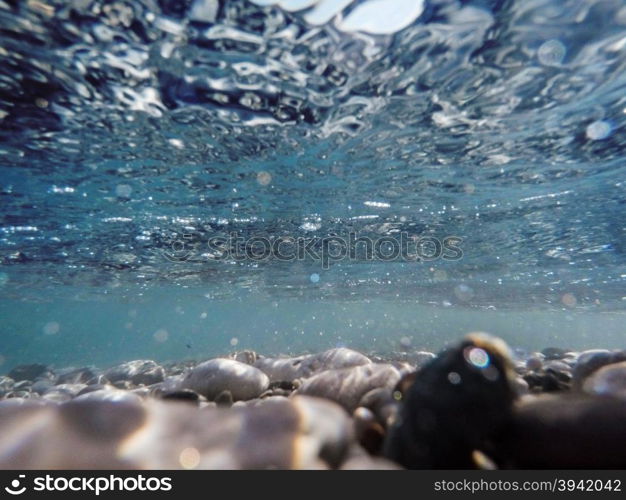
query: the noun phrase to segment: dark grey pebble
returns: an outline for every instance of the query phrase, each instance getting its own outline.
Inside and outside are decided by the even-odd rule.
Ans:
[[[187,389],[179,389],[181,390],[163,392],[160,396],[161,399],[171,401],[180,401],[187,402],[195,404],[199,404],[200,397],[197,393],[191,390]]]
[[[487,449],[490,442],[504,430],[510,419],[514,402],[517,398],[515,383],[516,374],[509,350],[502,340],[482,334],[470,334],[461,342],[443,351],[435,359],[413,375],[404,377],[396,391],[401,401],[397,419],[390,428],[385,441],[385,456],[409,468],[452,468],[465,469],[475,467],[474,451]]]
[[[546,347],[541,352],[544,356],[546,360],[556,360],[561,359],[568,353],[572,350],[562,348],[554,347]]]
[[[39,377],[40,377],[49,372],[48,366],[42,364],[38,364],[34,364],[18,365],[9,372],[8,376],[16,381],[28,380],[32,381]]]
[[[623,422],[626,415],[626,401],[618,398],[585,395],[577,393],[566,393],[553,395],[529,396],[516,406],[512,421],[506,432],[501,434],[501,441],[495,445],[497,460],[501,468],[543,469],[622,469],[626,464],[626,427]]]

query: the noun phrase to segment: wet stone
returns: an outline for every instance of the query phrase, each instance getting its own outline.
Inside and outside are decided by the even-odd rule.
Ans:
[[[341,405],[351,414],[358,406],[363,396],[374,389],[384,388],[390,393],[401,378],[401,371],[389,364],[367,364],[360,366],[356,366],[348,368],[324,371],[302,381],[302,385],[297,389],[297,393],[329,399]]]
[[[581,389],[586,378],[590,376],[597,370],[607,365],[626,361],[626,352],[622,351],[611,351],[598,349],[583,351],[579,356],[577,362],[573,368],[573,388],[577,389]]]
[[[564,393],[548,395],[529,396],[516,405],[507,433],[502,433],[496,445],[499,468],[548,469],[606,469],[623,468],[626,463],[626,427],[623,422],[626,411],[626,401],[619,398],[586,395],[578,393]]]
[[[517,398],[514,382],[516,376],[509,349],[502,340],[482,334],[470,334],[461,342],[447,349],[411,377],[405,377],[395,392],[399,392],[401,401],[398,417],[390,428],[385,441],[385,456],[408,468],[454,468],[465,469],[475,467],[474,455],[476,451],[486,451],[493,439],[506,429],[513,410],[513,404]]]
[[[82,389],[82,390],[78,392],[77,396],[79,396],[93,392],[101,390],[115,390],[115,387],[107,384],[91,384],[86,386]]]
[[[195,392],[191,390],[187,389],[181,389],[179,390],[163,392],[160,396],[161,399],[169,401],[181,401],[190,403],[194,404],[198,404],[200,400],[200,396]]]
[[[249,350],[246,350],[234,353],[231,357],[236,361],[250,365],[254,365],[258,358],[258,356],[256,352]]]
[[[75,384],[80,383],[84,384],[97,383],[98,373],[94,369],[87,367],[78,368],[67,370],[57,372],[57,377],[56,384]]]
[[[16,382],[13,386],[13,390],[17,391],[26,390],[30,390],[32,386],[32,382],[29,380],[21,380],[23,381]]]
[[[416,351],[409,354],[407,357],[406,361],[414,365],[416,369],[419,369],[429,362],[435,358],[435,354],[430,352],[424,351]]]
[[[229,391],[234,401],[245,400],[256,398],[268,388],[270,382],[267,376],[260,370],[253,366],[228,359],[214,359],[199,364],[188,373],[181,383],[180,388],[192,390],[212,401],[216,399],[218,395],[224,391]]]
[[[68,401],[72,399],[78,395],[86,386],[85,384],[62,384],[52,387],[48,390],[42,395],[43,399],[55,401],[57,402]]]
[[[571,352],[571,350],[562,348],[554,347],[546,347],[541,352],[546,360],[558,360],[563,358],[567,353]]]
[[[0,392],[5,391],[11,390],[16,382],[10,377],[6,376],[0,376]]]
[[[16,381],[30,380],[31,381],[49,372],[47,365],[37,364],[27,364],[25,365],[19,365],[12,369],[8,374],[8,376]]]
[[[372,363],[368,357],[356,351],[346,348],[336,348],[313,355],[307,355],[290,358],[262,358],[256,361],[254,365],[268,375],[271,382],[282,381],[292,381],[299,378],[307,378],[317,373],[332,369],[348,368],[354,366],[366,365]]]
[[[525,363],[525,369],[532,371],[539,371],[543,368],[543,364],[544,356],[539,353],[535,353],[528,358]]]
[[[39,380],[33,383],[31,387],[31,391],[39,394],[43,394],[54,386],[53,382],[49,380],[43,379],[44,380]]]
[[[626,362],[620,362],[607,365],[597,370],[583,382],[583,390],[588,393],[600,395],[607,395],[626,399]]]
[[[136,385],[149,385],[161,382],[165,379],[165,372],[163,368],[152,360],[135,360],[113,367],[106,371],[104,375],[110,382],[114,383],[120,381],[127,381]]]
[[[354,442],[351,420],[341,408],[327,401],[300,396],[289,399],[272,398],[253,405],[228,409],[209,407],[198,409],[190,405],[149,399],[144,402],[80,399],[58,405],[13,404],[0,406],[0,468],[31,469],[65,468],[132,469],[253,469],[257,468],[284,469],[319,469],[340,467],[347,456],[350,445]],[[34,425],[23,426],[25,418]]]

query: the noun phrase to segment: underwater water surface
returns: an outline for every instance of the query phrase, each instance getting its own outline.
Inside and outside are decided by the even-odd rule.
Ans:
[[[4,1],[0,6],[0,371],[25,363],[105,365],[136,358],[167,360],[215,356],[246,348],[269,354],[300,353],[344,345],[371,353],[440,348],[468,331],[484,330],[503,337],[516,349],[533,350],[549,346],[622,348],[626,307],[626,7],[621,0],[449,0],[327,1],[264,0]],[[272,245],[281,240],[292,253],[280,257]],[[312,242],[311,251],[298,253],[295,241]]]

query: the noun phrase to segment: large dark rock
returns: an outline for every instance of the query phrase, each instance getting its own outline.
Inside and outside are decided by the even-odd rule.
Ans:
[[[543,469],[603,469],[626,468],[626,428],[624,424],[626,417],[626,401],[618,398],[595,396],[580,394],[557,394],[524,398],[523,403],[517,405],[510,424],[502,430],[493,456],[501,468]]]
[[[510,420],[514,400],[517,396],[515,389],[515,374],[508,349],[502,341],[484,335],[472,334],[457,345],[443,352],[415,373],[412,383],[408,380],[399,391],[402,401],[397,420],[391,427],[385,443],[385,455],[408,468],[471,468],[475,467],[474,454],[477,450],[489,455],[492,450],[492,440]]]

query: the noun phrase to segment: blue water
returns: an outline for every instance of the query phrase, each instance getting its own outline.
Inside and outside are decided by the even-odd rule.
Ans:
[[[622,1],[376,0],[333,1],[259,0],[62,1],[0,2],[0,371],[25,362],[105,365],[132,358],[176,359],[209,357],[248,347],[267,354],[293,353],[345,345],[372,353],[414,349],[435,349],[471,330],[487,330],[525,351],[555,345],[577,349],[623,346],[626,303],[626,166],[626,7]],[[401,238],[457,239],[461,254],[421,259],[371,259],[361,250],[345,258],[237,258],[221,255],[211,238],[319,239],[346,238],[351,234],[388,244]]]

